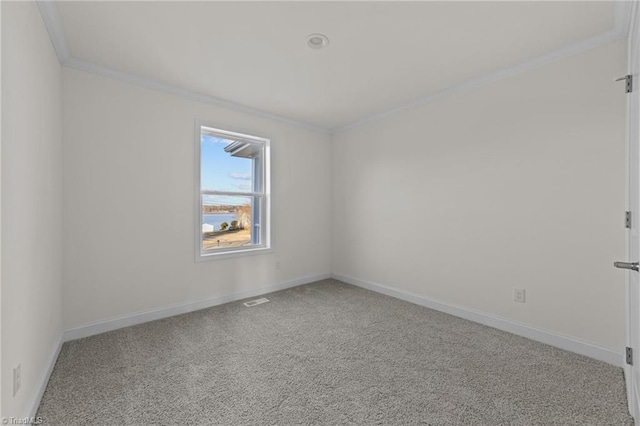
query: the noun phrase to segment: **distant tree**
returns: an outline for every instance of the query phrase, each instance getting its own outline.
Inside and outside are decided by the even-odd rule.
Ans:
[[[243,228],[250,227],[251,225],[251,205],[247,204],[240,207],[238,213],[237,212],[237,217],[239,220],[240,228],[245,229]]]
[[[237,228],[238,224],[238,221],[237,220],[233,220],[231,223],[231,228]]]
[[[220,225],[220,229],[222,230],[226,230],[228,228],[229,224],[226,222],[222,222]]]

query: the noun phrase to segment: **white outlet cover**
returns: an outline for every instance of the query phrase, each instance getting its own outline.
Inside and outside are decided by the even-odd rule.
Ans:
[[[515,288],[513,290],[513,298],[515,302],[524,303],[525,303],[526,299],[526,296],[525,289],[521,289]]]

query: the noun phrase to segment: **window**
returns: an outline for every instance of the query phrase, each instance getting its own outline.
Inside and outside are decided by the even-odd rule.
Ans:
[[[196,256],[198,260],[212,259],[222,254],[253,252],[266,249],[270,247],[269,139],[210,127],[198,124],[197,153],[199,166],[197,204],[197,243]]]

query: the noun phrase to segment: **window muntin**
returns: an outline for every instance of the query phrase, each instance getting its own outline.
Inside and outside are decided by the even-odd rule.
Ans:
[[[269,195],[268,180],[269,139],[218,129],[207,126],[198,126],[199,178],[198,208],[197,257],[201,259],[224,253],[252,251],[269,248]]]

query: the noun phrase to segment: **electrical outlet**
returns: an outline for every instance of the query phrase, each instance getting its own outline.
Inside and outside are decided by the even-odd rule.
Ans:
[[[525,303],[525,289],[514,288],[513,291],[513,301],[521,303]]]
[[[280,270],[281,268],[281,266],[280,261],[277,261],[276,264],[276,270]]]
[[[13,397],[17,394],[20,389],[21,385],[21,364],[17,364],[19,365],[13,369]]]

